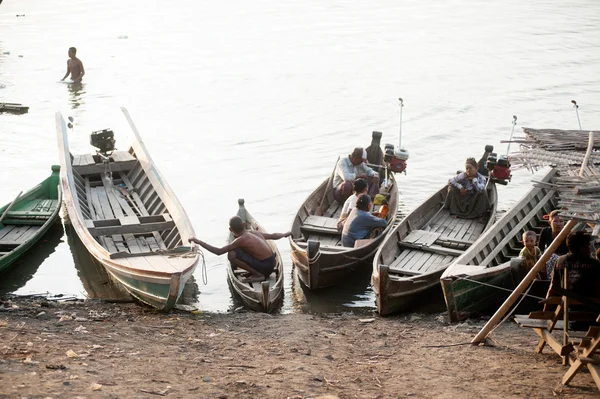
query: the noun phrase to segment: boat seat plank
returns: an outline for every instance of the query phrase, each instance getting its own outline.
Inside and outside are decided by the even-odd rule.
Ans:
[[[80,165],[94,165],[96,162],[92,154],[86,154],[81,157],[86,159],[82,159],[82,161]]]
[[[316,233],[322,235],[340,235],[340,233],[337,229],[337,226],[336,228],[324,227],[320,227],[308,225],[303,225],[299,228],[304,232],[309,233]]]
[[[335,214],[339,211],[341,213],[342,204],[341,206],[337,201],[333,201],[333,202],[323,214],[324,217],[333,218],[335,218]],[[336,219],[340,218],[338,216]]]
[[[434,254],[420,251],[416,251],[417,253],[412,258],[409,262],[405,263],[402,269],[405,270],[418,270],[420,271],[423,267]]]
[[[4,243],[19,242],[19,238],[25,234],[26,234],[29,229],[34,226],[17,226],[17,227],[13,229],[1,239],[0,238],[0,243]]]
[[[74,170],[79,173],[82,177],[86,175],[100,174],[105,172],[105,166],[101,163],[96,164],[75,166],[74,165]],[[114,162],[110,164],[111,170],[113,172],[128,171],[135,165],[136,161],[128,161],[124,162]]]
[[[105,248],[111,253],[119,252],[112,238],[107,236],[105,237],[99,237],[99,241],[102,245]]]
[[[96,236],[108,235],[123,234],[137,234],[157,232],[173,229],[175,225],[173,221],[168,221],[164,222],[160,222],[140,224],[133,224],[117,226],[94,227],[88,229],[91,235]]]
[[[135,237],[137,242],[138,246],[142,252],[151,252],[151,249],[146,240],[145,237],[141,236],[143,237]]]
[[[410,233],[403,241],[419,245],[429,246],[433,244],[439,237],[440,233],[433,232],[421,230],[415,230]]]
[[[342,252],[347,251],[353,249],[351,248],[340,246],[335,246],[321,245],[320,247],[320,251],[338,252]],[[307,243],[305,242],[297,242],[296,240],[296,243],[299,247],[303,249],[307,249]]]
[[[303,224],[306,226],[322,227],[331,228],[337,229],[337,219],[335,219],[330,217],[310,215],[305,220]]]
[[[0,239],[7,235],[9,233],[14,229],[16,228],[16,226],[8,225],[10,226],[6,226],[0,230]]]
[[[136,161],[137,159],[131,154],[127,151],[114,151],[111,156],[115,162],[117,162]]]
[[[393,273],[394,272],[402,273],[403,271],[409,269],[405,265],[409,264],[413,258],[418,257],[423,253],[417,250],[411,249],[405,249],[389,266],[389,271]]]
[[[136,190],[126,174],[127,173],[119,172],[119,175],[129,191],[131,192],[131,197],[135,203],[137,209],[142,216],[149,216],[149,214],[137,192],[133,191]],[[168,249],[164,241],[159,232],[154,232],[152,233],[156,240],[161,250],[162,249]],[[126,210],[127,214],[127,209],[123,208]]]
[[[97,187],[93,187],[95,188],[90,188],[92,202],[95,214],[98,219],[105,219],[105,215],[99,199]]]
[[[459,250],[432,245],[433,246],[425,246],[414,244],[403,242],[398,242],[398,245],[402,248],[408,248],[417,249],[423,251],[431,252],[446,255],[459,256],[465,251]]]
[[[10,211],[6,213],[6,217],[16,218],[25,217],[49,217],[54,213],[50,211]]]

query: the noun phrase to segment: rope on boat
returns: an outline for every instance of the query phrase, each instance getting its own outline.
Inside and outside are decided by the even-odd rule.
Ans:
[[[180,246],[172,249],[160,249],[154,252],[159,254],[168,256],[169,258],[173,258],[177,257],[182,258],[191,258],[200,255],[202,259],[202,265],[201,269],[202,281],[205,286],[208,282],[207,275],[207,270],[205,258],[203,251],[198,247],[184,246]]]
[[[470,282],[490,287],[509,292],[513,293],[513,290],[483,282],[475,280],[472,280],[465,277],[458,277],[457,280],[461,280]],[[523,298],[525,297],[529,297],[540,300],[544,300],[545,298],[540,297],[532,295],[528,295],[529,289],[528,289],[526,293],[522,293]]]
[[[533,296],[528,294],[530,290],[533,286],[533,284],[531,284],[528,288],[526,292],[522,295],[522,297],[516,305],[512,307],[511,311],[492,329],[488,334],[488,336],[493,333],[496,329],[508,319],[509,319],[516,310],[523,300],[528,296],[536,298],[538,297]]]

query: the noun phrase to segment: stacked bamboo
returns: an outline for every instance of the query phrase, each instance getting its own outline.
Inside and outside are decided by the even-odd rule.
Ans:
[[[559,191],[559,201],[558,205],[564,218],[596,223],[600,220],[600,131],[594,131],[594,139],[590,154],[586,154],[590,140],[590,131],[576,130],[541,129],[524,128],[525,138],[516,139],[512,141],[521,145],[519,151],[510,155],[511,164],[515,167],[525,167],[531,170],[536,170],[545,166],[551,166],[558,169],[558,175],[552,184],[542,183],[534,181],[534,185],[548,187]],[[581,168],[587,155],[587,160]]]

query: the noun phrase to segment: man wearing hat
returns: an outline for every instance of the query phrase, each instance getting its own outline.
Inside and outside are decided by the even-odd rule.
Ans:
[[[336,166],[335,175],[333,183],[334,197],[337,202],[342,204],[352,194],[353,188],[353,182],[357,179],[361,178],[366,180],[368,185],[368,194],[373,198],[379,191],[379,174],[365,164],[367,161],[367,153],[365,149],[361,148],[355,148],[349,156],[339,160]]]

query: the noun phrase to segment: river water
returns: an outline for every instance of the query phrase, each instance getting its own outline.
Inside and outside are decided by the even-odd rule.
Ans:
[[[19,102],[31,107],[27,115],[0,114],[0,205],[9,202],[20,191],[35,185],[50,173],[50,165],[58,163],[54,112],[76,118],[71,140],[84,145],[91,131],[115,126],[119,106],[128,107],[155,162],[186,209],[200,238],[219,246],[227,240],[227,219],[237,211],[237,198],[245,198],[247,209],[271,232],[288,231],[297,209],[308,194],[330,173],[337,156],[349,153],[353,147],[369,145],[372,130],[383,131],[383,142],[397,143],[400,117],[398,97],[403,97],[402,145],[410,151],[407,174],[399,175],[401,209],[406,213],[438,189],[471,156],[479,157],[486,143],[505,154],[513,115],[518,115],[517,136],[523,127],[576,129],[579,125],[570,101],[577,99],[583,128],[600,128],[600,3],[593,1],[442,0],[308,1],[181,1],[169,3],[149,0],[65,1],[6,0],[0,6],[0,102]],[[0,291],[22,294],[46,292],[84,297],[95,291],[89,285],[100,280],[86,273],[88,260],[62,226],[57,228],[13,273],[0,277]],[[287,241],[278,243],[286,265],[286,297],[281,312],[373,310],[374,300],[367,273],[344,286],[321,293],[305,293],[293,276]],[[226,258],[206,254],[208,285],[201,284],[200,267],[195,275],[200,293],[195,300],[203,310],[226,311],[234,306],[226,281]],[[509,187],[499,186],[499,210],[506,210],[526,192],[532,176],[527,170],[515,171]],[[59,83],[66,70],[67,49],[75,45],[87,71],[81,89]]]

